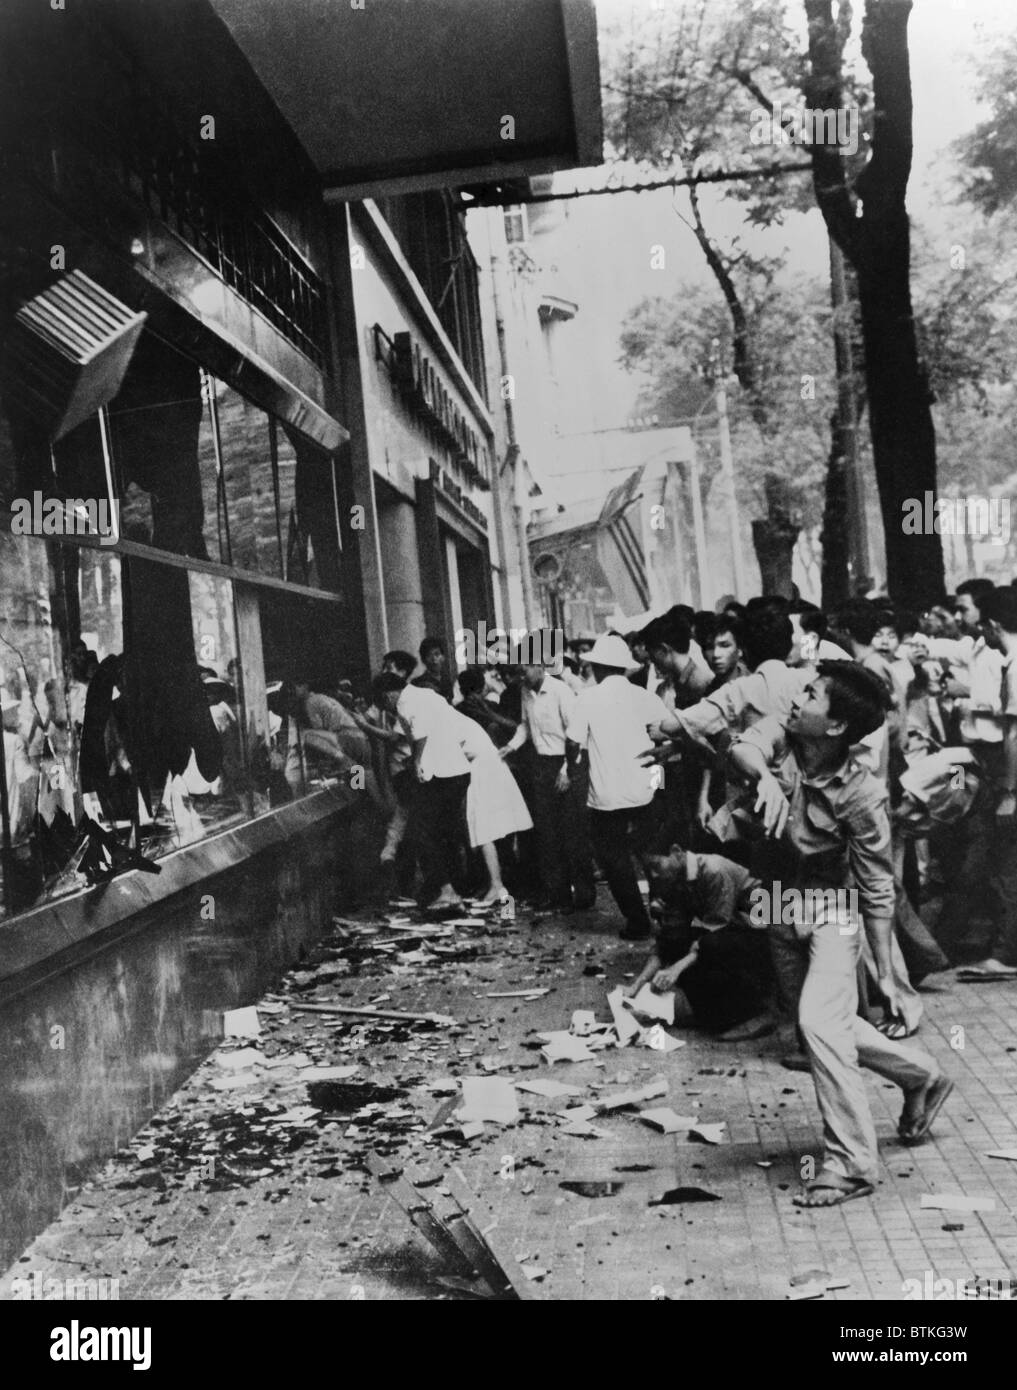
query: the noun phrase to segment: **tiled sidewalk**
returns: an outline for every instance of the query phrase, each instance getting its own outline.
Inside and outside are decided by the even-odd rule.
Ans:
[[[781,1068],[779,1039],[727,1046],[684,1030],[687,1046],[668,1054],[634,1047],[597,1053],[596,1061],[547,1066],[534,1048],[534,1030],[567,1028],[574,1009],[592,1009],[608,1020],[605,992],[641,965],[641,952],[616,941],[608,912],[456,936],[464,952],[428,963],[367,954],[351,975],[334,947],[291,976],[269,1000],[260,1041],[228,1043],[219,1053],[253,1046],[277,1066],[255,1068],[253,1083],[227,1090],[229,1070],[210,1058],[123,1156],[78,1196],[0,1281],[0,1296],[10,1299],[12,1278],[118,1279],[121,1299],[429,1299],[467,1297],[441,1284],[443,1263],[377,1182],[353,1166],[372,1144],[435,1180],[454,1168],[476,1196],[474,1218],[524,1261],[548,1272],[530,1287],[535,1297],[557,1299],[786,1299],[794,1276],[818,1269],[843,1286],[826,1299],[901,1299],[906,1279],[1017,1278],[1017,1163],[986,1157],[987,1150],[1017,1147],[1017,984],[964,985],[940,975],[927,993],[921,1040],[959,1083],[928,1144],[907,1150],[895,1140],[900,1094],[874,1076],[869,1081],[884,1163],[875,1197],[821,1212],[801,1212],[790,1203],[805,1155],[819,1156],[818,1120],[810,1077]],[[462,1145],[427,1131],[442,1100],[426,1087],[439,1077],[484,1074],[481,1058],[516,1080],[553,1077],[585,1088],[576,1102],[519,1094],[523,1122]],[[726,1122],[727,1143],[711,1145],[653,1132],[628,1111],[596,1120],[604,1139],[560,1135],[554,1113],[619,1084],[640,1084],[659,1073],[668,1078],[668,1097],[652,1103]],[[399,1088],[373,1117],[299,1116],[307,1101],[307,1067],[355,1063],[361,1068],[352,1081]],[[367,1003],[385,995],[378,1007],[452,1014],[460,1029],[370,1026],[361,1047],[355,1022],[294,1010],[295,1002]],[[994,1197],[993,1213],[962,1214],[920,1209],[923,1192]],[[658,1206],[649,1203],[674,1187],[703,1187],[720,1201]],[[564,1180],[621,1182],[614,1195],[595,1199],[560,1188]],[[488,992],[549,986],[539,1000],[488,999]],[[223,1126],[269,1126],[238,1131],[233,1152],[222,1143]],[[290,1115],[281,1127],[256,1107]]]

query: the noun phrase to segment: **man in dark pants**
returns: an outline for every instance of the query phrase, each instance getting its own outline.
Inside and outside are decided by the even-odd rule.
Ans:
[[[594,851],[626,924],[620,935],[629,941],[649,937],[651,930],[632,855],[646,848],[656,829],[656,815],[652,804],[660,773],[641,764],[651,745],[651,733],[659,732],[659,724],[669,713],[657,696],[625,679],[625,672],[633,663],[624,640],[616,636],[599,637],[588,657],[596,684],[578,696],[566,731],[569,775],[586,760],[589,768],[589,822]]]
[[[423,880],[418,897],[419,905],[440,908],[462,906],[452,884],[464,827],[463,808],[470,779],[469,764],[463,751],[461,729],[463,718],[434,690],[404,684],[397,675],[382,675],[374,682],[376,697],[399,717],[412,742],[415,788],[409,807],[412,834],[420,856]]]
[[[501,754],[506,756],[529,743],[533,793],[533,813],[545,899],[538,904],[560,913],[589,909],[595,903],[594,868],[588,833],[586,803],[578,798],[585,789],[584,780],[565,766],[566,732],[577,696],[563,683],[539,665],[522,666],[521,724]]]

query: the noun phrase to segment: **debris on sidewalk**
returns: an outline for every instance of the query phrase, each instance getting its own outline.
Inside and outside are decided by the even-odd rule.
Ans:
[[[551,1064],[558,1061],[577,1062],[595,1060],[595,1056],[586,1042],[575,1037],[566,1030],[541,1034],[540,1038],[546,1039],[546,1044],[541,1050],[543,1056]]]
[[[518,1124],[520,1113],[513,1084],[505,1079],[497,1077],[474,1077],[462,1079],[463,1104],[455,1113],[460,1121],[488,1120],[507,1126]]]
[[[988,1212],[996,1210],[995,1199],[984,1197],[969,1197],[964,1195],[942,1194],[921,1194],[920,1208],[958,1212]]]
[[[257,1007],[251,1006],[238,1009],[226,1011],[223,1016],[224,1038],[258,1038],[261,1032]]]
[[[636,1016],[673,1025],[675,1014],[675,997],[673,992],[660,993],[653,990],[651,984],[645,984],[636,996],[625,1000],[625,1006]]]
[[[696,1124],[695,1118],[676,1114],[672,1109],[665,1107],[640,1111],[637,1117],[645,1123],[667,1135],[685,1130],[691,1130]]]
[[[517,1090],[538,1095],[550,1099],[558,1098],[564,1096],[577,1096],[583,1093],[582,1087],[547,1079],[539,1079],[530,1081],[518,1081],[514,1083]]]
[[[641,1088],[624,1091],[606,1099],[602,1098],[597,1102],[597,1108],[601,1113],[636,1106],[642,1102],[666,1095],[670,1085],[665,1077],[657,1076]]]
[[[998,1159],[1014,1161],[1017,1162],[1017,1148],[1009,1149],[991,1151],[987,1151],[985,1156]]]
[[[665,1191],[661,1197],[649,1200],[648,1206],[653,1207],[691,1203],[709,1202],[722,1200],[720,1196],[698,1187],[678,1187]]]

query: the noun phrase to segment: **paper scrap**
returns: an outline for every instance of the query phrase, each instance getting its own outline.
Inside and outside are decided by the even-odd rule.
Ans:
[[[722,1121],[715,1123],[695,1123],[689,1127],[689,1133],[699,1137],[705,1142],[712,1144],[719,1144],[725,1142],[724,1130],[727,1122]]]
[[[300,1081],[335,1080],[343,1080],[355,1075],[360,1069],[359,1064],[335,1066],[312,1066],[304,1071]]]
[[[622,1092],[614,1096],[599,1101],[598,1108],[602,1111],[610,1111],[640,1104],[643,1100],[650,1100],[667,1094],[668,1088],[668,1081],[663,1077],[659,1075],[641,1088]]]
[[[519,1267],[529,1281],[542,1281],[547,1275],[549,1271],[538,1266],[524,1263],[520,1263]]]
[[[549,1039],[542,1051],[543,1056],[551,1063],[558,1061],[568,1061],[573,1062],[593,1060],[594,1055],[584,1041],[576,1038],[564,1030],[543,1035]]]
[[[216,1061],[219,1066],[230,1071],[238,1071],[262,1063],[264,1059],[262,1053],[256,1049],[246,1048],[233,1051],[216,1053]]]
[[[649,1048],[666,1053],[672,1052],[686,1046],[686,1040],[674,1038],[664,1030],[660,1023],[657,1023],[645,1030],[639,1040],[640,1045]]]
[[[994,1158],[1013,1161],[1017,1161],[1017,1148],[986,1152],[986,1156]]]
[[[224,1033],[226,1038],[237,1037],[255,1038],[260,1036],[260,1026],[257,1007],[251,1006],[224,1012]]]
[[[640,1036],[642,1029],[630,1011],[625,1006],[625,995],[623,990],[620,986],[607,995],[607,1001],[611,1010],[615,1027],[618,1033],[619,1043],[623,1046]]]
[[[586,1037],[597,1028],[597,1023],[594,1011],[576,1010],[572,1015],[570,1030],[573,1035],[579,1037]]]
[[[462,1078],[463,1104],[455,1113],[457,1119],[464,1122],[489,1120],[505,1125],[517,1124],[520,1114],[513,1084],[504,1078],[490,1076]]]
[[[570,1123],[587,1121],[593,1119],[597,1112],[595,1107],[591,1105],[583,1105],[570,1108],[562,1112],[561,1118]]]
[[[626,999],[625,1006],[636,1015],[673,1025],[675,1016],[675,996],[673,991],[662,993],[654,991],[650,984],[646,984],[635,997]]]
[[[994,1211],[996,1205],[994,1199],[983,1197],[969,1197],[961,1195],[941,1194],[922,1194],[920,1204],[922,1209],[931,1209],[962,1212]]]
[[[491,999],[510,999],[514,998],[535,999],[550,993],[549,987],[497,992],[489,992],[484,997]]]
[[[695,1123],[695,1117],[681,1116],[668,1107],[639,1111],[638,1118],[664,1133],[669,1134],[692,1128]]]
[[[523,1081],[514,1083],[518,1090],[539,1095],[548,1098],[557,1098],[563,1096],[570,1096],[581,1095],[584,1089],[580,1087],[548,1079],[544,1080]]]

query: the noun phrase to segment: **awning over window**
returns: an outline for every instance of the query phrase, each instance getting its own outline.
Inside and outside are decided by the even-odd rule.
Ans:
[[[358,198],[425,187],[460,185],[601,163],[602,137],[596,21],[592,0],[364,0],[361,9],[344,0],[210,0],[321,174],[325,188],[338,198]]]

